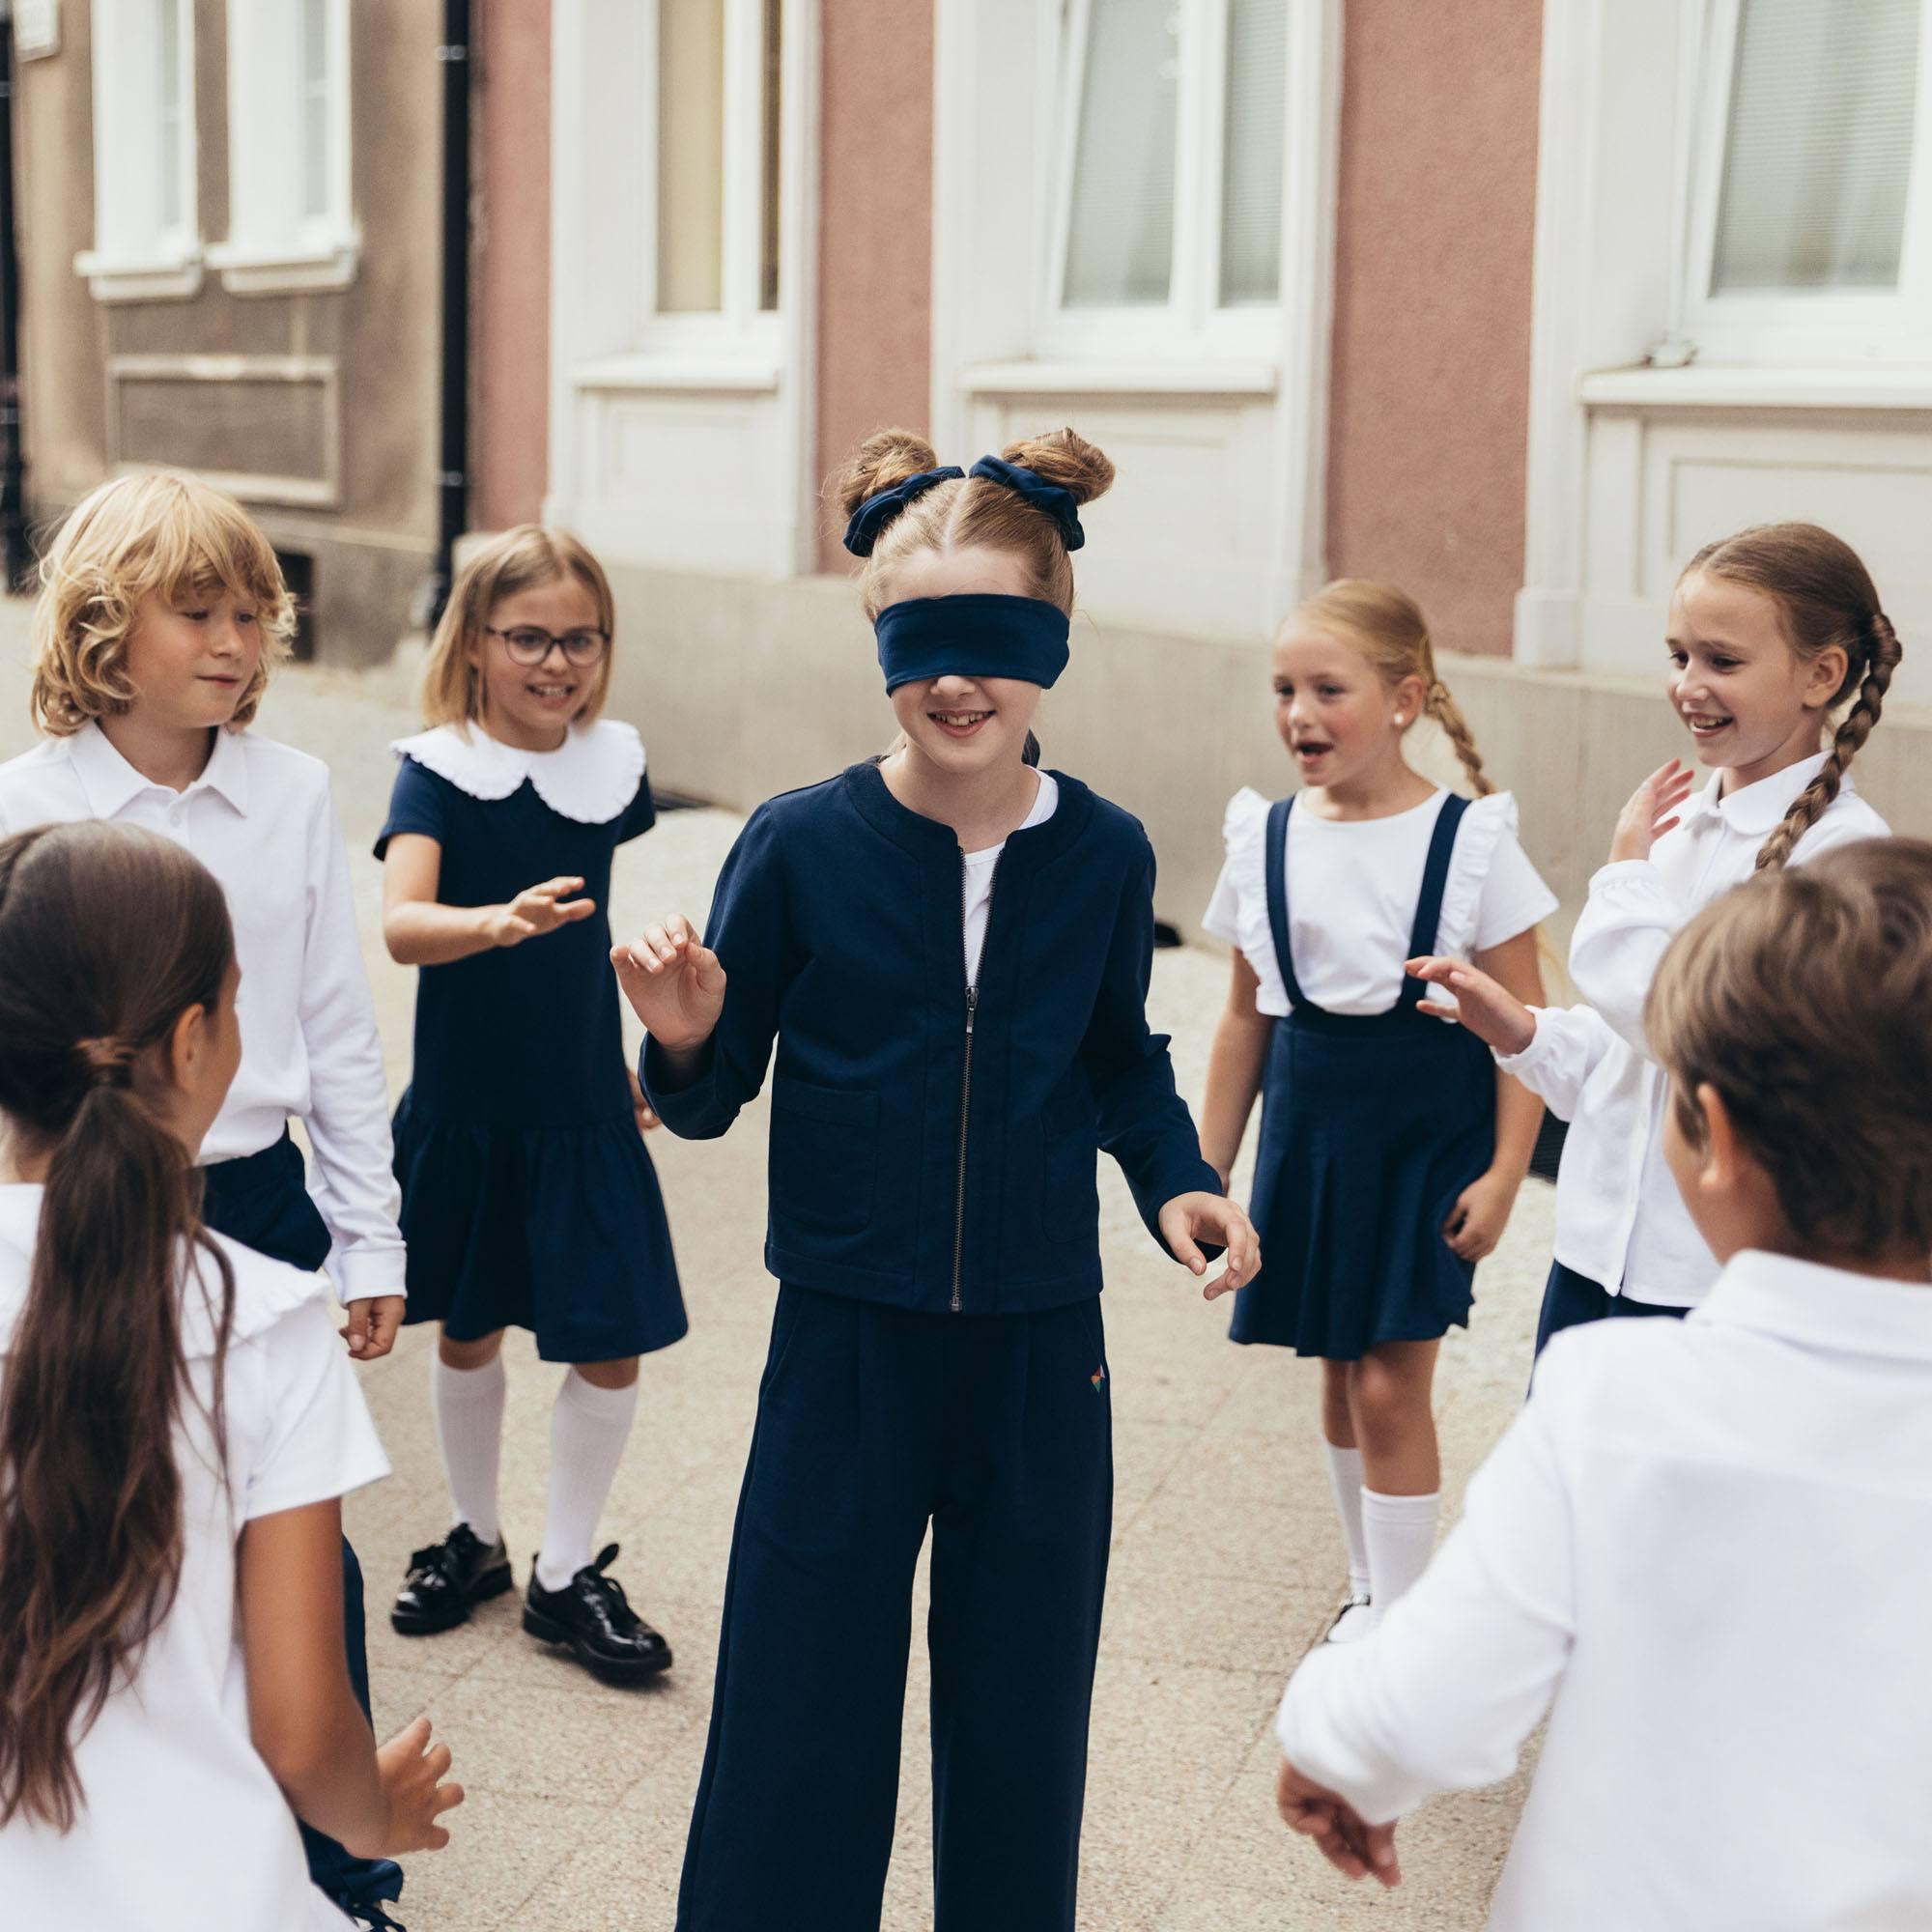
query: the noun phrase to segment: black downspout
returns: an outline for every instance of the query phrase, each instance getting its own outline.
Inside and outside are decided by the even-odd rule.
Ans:
[[[442,68],[441,288],[440,292],[441,357],[438,546],[430,605],[432,628],[447,601],[453,578],[453,551],[468,523],[468,440],[471,15],[470,0],[444,0],[444,30],[437,57]]]
[[[14,95],[15,71],[11,10],[0,9],[0,546],[4,551],[5,589],[28,588],[34,561],[29,535],[25,493],[24,433],[19,384],[18,277],[14,184]]]

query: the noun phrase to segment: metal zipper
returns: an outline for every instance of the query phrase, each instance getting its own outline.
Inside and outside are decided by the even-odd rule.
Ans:
[[[960,1109],[955,1207],[955,1228],[950,1306],[952,1313],[962,1312],[961,1285],[965,1223],[968,1130],[970,1118],[975,1028],[979,992],[977,976],[965,984],[965,1032]],[[968,877],[965,852],[961,849],[962,962],[963,966],[967,919]],[[988,932],[1000,860],[996,858],[989,880],[986,910]]]

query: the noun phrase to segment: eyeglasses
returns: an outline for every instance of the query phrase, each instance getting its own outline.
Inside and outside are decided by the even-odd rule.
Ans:
[[[536,626],[520,626],[505,630],[483,625],[485,634],[502,639],[511,661],[529,668],[542,664],[554,646],[561,649],[568,664],[582,668],[593,665],[601,659],[609,643],[609,633],[601,629],[580,629],[557,635]]]

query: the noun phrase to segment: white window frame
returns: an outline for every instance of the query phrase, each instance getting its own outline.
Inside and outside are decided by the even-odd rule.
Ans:
[[[781,220],[778,308],[760,309],[763,195],[763,0],[724,0],[722,154],[721,304],[718,310],[660,313],[657,304],[660,220],[658,122],[660,0],[638,0],[644,58],[643,93],[650,109],[639,117],[649,133],[642,152],[639,312],[635,352],[638,358],[717,358],[777,373],[782,343],[781,314],[787,303],[787,281],[798,273],[798,260],[786,252]]]
[[[312,216],[305,209],[305,119],[302,21],[303,0],[227,0],[227,112],[230,197],[228,240],[209,246],[206,256],[231,293],[248,295],[347,287],[355,278],[360,243],[352,209],[350,22],[348,0],[324,0],[330,83],[324,211]]]
[[[1072,217],[1086,59],[1094,6],[1105,0],[1068,0],[1060,42],[1060,140],[1053,170],[1048,256],[1040,281],[1036,334],[1040,355],[1049,358],[1137,357],[1248,358],[1272,356],[1279,346],[1281,300],[1222,306],[1219,296],[1225,171],[1226,69],[1230,0],[1173,0],[1179,19],[1173,248],[1167,303],[1122,306],[1069,305],[1063,299]],[[1295,32],[1296,0],[1286,0],[1289,46],[1283,105],[1285,159],[1293,154],[1287,122],[1297,96],[1295,64],[1303,37]]]
[[[1700,362],[1726,363],[1932,362],[1932,4],[1921,8],[1914,145],[1905,213],[1898,285],[1895,291],[1710,292],[1713,271],[1742,8],[1739,0],[1706,0],[1696,51],[1698,111],[1686,157],[1690,176],[1682,185],[1680,205],[1690,212],[1677,333]]]
[[[180,51],[179,97],[173,104],[182,132],[173,157],[181,219],[166,228],[161,224],[163,177],[153,159],[161,142],[162,102],[156,80],[160,69],[156,0],[91,0],[95,246],[75,256],[74,268],[101,302],[193,297],[201,285],[202,268],[197,191],[194,11],[191,0],[162,0],[173,9]]]

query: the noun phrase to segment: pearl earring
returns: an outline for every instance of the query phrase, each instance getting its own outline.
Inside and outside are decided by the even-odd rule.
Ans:
[[[1398,713],[1395,717],[1394,722],[1397,725],[1403,725],[1406,722],[1406,718],[1405,714]]]

